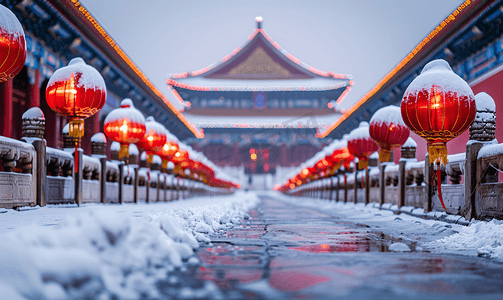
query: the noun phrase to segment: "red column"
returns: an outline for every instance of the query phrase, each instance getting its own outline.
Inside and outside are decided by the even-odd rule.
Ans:
[[[11,137],[12,125],[13,101],[12,97],[13,91],[13,79],[12,79],[0,84],[0,96],[2,99],[3,104],[2,106],[3,110],[3,114],[2,131],[1,135],[7,137]]]
[[[280,162],[281,166],[287,166],[288,164],[288,155],[287,151],[286,144],[283,143],[281,146],[280,151]]]
[[[37,69],[29,69],[28,72],[30,85],[29,86],[29,107],[40,107],[40,71]]]
[[[241,161],[240,154],[239,145],[236,143],[235,142],[233,146],[232,157],[232,166],[237,166],[241,165]]]

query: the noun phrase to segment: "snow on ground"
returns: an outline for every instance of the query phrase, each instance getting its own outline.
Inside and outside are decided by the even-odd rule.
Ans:
[[[166,277],[167,272],[183,267],[184,263],[197,263],[198,259],[193,254],[193,249],[198,248],[200,242],[210,242],[209,235],[232,226],[247,216],[247,211],[258,204],[259,200],[254,193],[238,192],[231,196],[203,197],[166,203],[109,205],[97,204],[86,204],[79,207],[72,205],[51,205],[44,207],[28,208],[20,211],[0,210],[0,291],[6,299],[134,299],[158,297],[155,285],[158,280]]]
[[[496,259],[502,261],[503,261],[503,221],[493,220],[489,222],[473,222],[467,227],[462,228],[459,233],[426,244],[426,246],[430,247],[436,251],[443,252],[457,252],[464,249],[469,249],[476,250],[478,255]]]
[[[503,261],[503,221],[493,220],[489,222],[472,220],[468,226],[458,225],[435,220],[421,218],[402,213],[398,215],[389,210],[381,210],[372,203],[368,205],[361,203],[355,204],[316,199],[286,196],[277,192],[268,194],[277,197],[284,201],[294,204],[315,209],[340,218],[341,220],[359,224],[364,224],[369,226],[374,230],[409,243],[414,243],[427,251],[442,253],[450,253],[474,256],[484,256]],[[394,246],[389,249],[395,251],[405,251],[404,247]]]

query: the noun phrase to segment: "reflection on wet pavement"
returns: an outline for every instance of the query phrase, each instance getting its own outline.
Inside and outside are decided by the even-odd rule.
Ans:
[[[219,236],[213,238],[211,246],[201,247],[197,253],[202,263],[191,271],[197,279],[212,281],[219,289],[224,299],[242,299],[246,298],[267,299],[405,299],[464,299],[494,299],[503,298],[503,265],[489,259],[415,252],[415,243],[408,245],[412,252],[403,253],[389,252],[388,247],[393,241],[367,227],[344,222],[316,210],[291,205],[265,196],[257,210],[250,211],[251,219]]]

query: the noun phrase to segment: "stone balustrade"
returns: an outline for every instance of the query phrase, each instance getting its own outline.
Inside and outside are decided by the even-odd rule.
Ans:
[[[151,168],[141,168],[136,164],[127,165],[120,161],[108,161],[105,155],[106,139],[100,132],[92,140],[93,156],[83,155],[81,148],[75,153],[75,141],[67,136],[67,128],[62,131],[66,142],[64,150],[47,147],[44,139],[45,129],[45,117],[39,108],[35,107],[28,110],[23,116],[23,136],[22,141],[0,136],[0,208],[17,208],[23,206],[30,206],[52,204],[75,203],[79,204],[88,202],[107,203],[145,202],[168,201],[196,196],[228,194],[233,191],[221,188],[211,187],[188,178],[177,177],[165,173],[169,170],[161,170],[159,163]],[[79,163],[74,163],[77,154]],[[117,154],[112,157],[117,158]]]
[[[475,174],[467,174],[467,166],[466,153],[462,153],[448,156],[448,164],[441,169],[441,190],[446,210],[442,208],[438,195],[436,179],[431,183],[431,192],[428,186],[429,178],[425,178],[425,174],[431,174],[424,161],[416,161],[416,159],[403,159],[399,162],[405,166],[401,169],[400,164],[384,163],[384,185],[379,184],[380,169],[376,167],[369,167],[369,176],[366,180],[364,171],[352,172],[344,172],[328,178],[322,178],[302,185],[291,190],[289,194],[297,196],[309,197],[348,202],[365,202],[365,192],[364,181],[369,180],[370,202],[385,204],[386,207],[395,206],[398,211],[401,207],[410,207],[422,209],[427,212],[432,210],[461,215],[470,218],[462,209],[470,200],[470,195],[465,195],[465,184],[464,179],[474,177],[478,178],[477,184],[472,192],[475,196],[475,212],[473,217],[481,219],[488,218],[503,218],[503,183],[501,179],[503,172],[503,144],[486,145],[479,152],[476,162]],[[405,188],[401,197],[400,188],[402,181]],[[379,198],[380,191],[384,199]],[[432,197],[427,197],[430,192]],[[343,182],[346,176],[346,183]]]
[[[0,175],[0,207],[9,208],[16,208],[22,206],[31,206],[36,204],[36,184],[37,174],[33,166],[37,164],[37,158],[34,146],[20,141],[0,136],[0,160],[1,164]]]

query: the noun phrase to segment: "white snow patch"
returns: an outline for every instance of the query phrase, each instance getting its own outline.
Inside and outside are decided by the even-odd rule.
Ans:
[[[102,95],[99,100],[104,100],[100,108],[104,105],[106,97],[106,86],[103,78],[97,70],[91,66],[87,65],[83,59],[79,57],[76,57],[71,60],[67,66],[59,69],[54,72],[50,79],[48,83],[48,88],[52,85],[57,82],[70,80],[73,75],[75,79],[75,85],[77,88],[92,89],[101,91]]]
[[[107,141],[106,137],[103,132],[99,132],[95,134],[91,137],[91,142],[100,143],[106,143]]]
[[[503,261],[503,222],[501,221],[493,220],[489,222],[478,222],[470,224],[470,226],[462,228],[458,233],[433,242],[428,243],[425,245],[439,252],[443,252],[470,251],[475,252],[479,255],[497,259],[498,260]]]
[[[376,111],[372,117],[370,121],[370,125],[383,123],[384,124],[393,124],[400,125],[404,127],[406,127],[401,115],[401,111],[400,107],[391,105],[389,106],[383,107]]]
[[[160,165],[162,164],[162,160],[160,156],[156,155],[154,155],[153,158],[153,162],[154,164],[158,164]]]
[[[111,205],[85,204],[78,207],[74,205],[50,205],[23,211],[7,210],[0,219],[0,286],[2,296],[11,299],[106,299],[112,294],[121,299],[159,298],[155,284],[160,279],[165,279],[168,273],[193,257],[193,250],[199,246],[198,241],[209,242],[208,234],[227,228],[220,220],[225,214],[229,216],[231,222],[238,222],[244,218],[248,210],[258,204],[258,197],[252,193],[239,192],[231,196],[194,198],[190,200],[165,203]],[[198,228],[204,228],[205,234],[199,232]]]
[[[412,148],[417,148],[417,144],[414,139],[413,140],[410,136],[402,146],[402,148],[409,148],[414,147]]]
[[[24,31],[21,24],[15,15],[11,10],[6,7],[2,5],[0,5],[0,15],[2,16],[2,20],[0,23],[0,30],[4,31],[7,35],[12,35],[12,38],[18,39],[22,36],[24,40]]]
[[[416,93],[424,89],[429,91],[432,87],[433,84],[442,91],[451,91],[456,93],[460,96],[468,96],[474,99],[474,95],[472,90],[466,81],[453,72],[448,62],[442,59],[438,59],[432,61],[425,65],[420,75],[415,78],[408,87],[403,97],[404,101],[408,101],[408,93]]]
[[[119,151],[120,149],[120,143],[114,141],[111,143],[110,150],[113,151]]]
[[[477,111],[481,111],[482,112],[486,111],[495,112],[496,110],[496,106],[494,101],[492,97],[486,93],[485,92],[481,92],[474,96],[476,97],[475,98]]]
[[[138,156],[139,155],[139,151],[136,145],[134,144],[130,144],[129,147],[129,153],[130,155],[134,155]]]
[[[22,115],[22,119],[32,119],[45,120],[45,118],[42,110],[38,107],[33,107],[29,109]]]
[[[105,126],[109,123],[117,121],[123,119],[127,119],[131,122],[133,122],[141,125],[145,125],[146,123],[145,119],[142,113],[134,107],[133,103],[130,98],[126,98],[121,101],[121,107],[115,109],[110,112],[105,119],[104,124]],[[138,141],[133,141],[136,142]]]
[[[478,159],[484,157],[490,157],[494,156],[501,155],[503,154],[503,142],[502,144],[490,145],[486,145],[482,147],[478,154]]]
[[[394,244],[390,245],[388,249],[391,251],[398,252],[407,252],[411,251],[409,247],[409,246],[405,245],[407,244],[401,243],[392,243]]]

